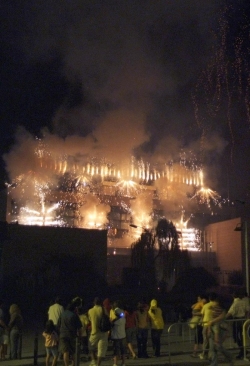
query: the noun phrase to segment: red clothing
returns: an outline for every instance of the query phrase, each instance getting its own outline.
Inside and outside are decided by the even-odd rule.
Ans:
[[[126,329],[129,328],[135,328],[136,326],[136,312],[134,311],[131,313],[130,313],[127,311],[125,311],[125,315],[126,321],[125,327]]]
[[[111,308],[111,304],[109,298],[106,298],[103,302],[103,306],[107,311],[108,315],[110,312]]]

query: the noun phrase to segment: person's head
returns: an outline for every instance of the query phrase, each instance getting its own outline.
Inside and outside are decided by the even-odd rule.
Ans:
[[[201,294],[200,297],[201,300],[200,301],[204,304],[208,302],[209,301],[209,297],[205,294]]]
[[[75,305],[75,309],[77,307],[79,307],[83,305],[83,302],[82,297],[81,299],[78,295],[77,297],[73,298],[71,302]]]
[[[45,323],[45,327],[44,332],[50,334],[55,330],[55,326],[52,320],[49,320]]]
[[[126,304],[124,308],[129,314],[132,314],[134,311],[134,307],[130,304]]]
[[[218,297],[218,296],[215,292],[211,292],[209,295],[209,301],[216,301]]]
[[[20,314],[20,309],[18,305],[16,304],[12,304],[10,307],[9,312],[11,316],[13,314],[16,313]]]
[[[140,301],[139,300],[137,307],[141,314],[142,313],[145,311],[145,303]]]
[[[101,306],[102,304],[101,299],[99,297],[95,297],[93,303],[95,304],[93,305],[97,305]]]
[[[103,301],[103,306],[106,307],[110,307],[111,305],[109,298],[105,298]]]
[[[235,298],[237,298],[237,297],[241,299],[244,299],[242,298],[247,297],[246,294],[246,292],[244,288],[238,288],[240,289],[236,289],[234,295]]]
[[[112,309],[121,308],[122,306],[121,301],[119,300],[115,300],[112,304]]]
[[[151,300],[150,304],[150,308],[153,309],[157,308],[157,304],[158,306],[157,301],[158,300],[152,299],[154,300]]]
[[[54,304],[60,304],[61,306],[62,302],[62,301],[60,297],[58,296],[56,297],[54,302],[56,303]]]

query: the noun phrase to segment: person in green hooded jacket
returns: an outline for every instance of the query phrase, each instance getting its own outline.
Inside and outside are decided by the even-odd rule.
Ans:
[[[160,341],[161,337],[164,327],[164,322],[162,314],[162,310],[158,307],[157,300],[153,299],[150,304],[150,309],[149,307],[148,315],[150,320],[151,330],[151,337],[154,354],[155,357],[160,357],[160,353],[161,343]]]

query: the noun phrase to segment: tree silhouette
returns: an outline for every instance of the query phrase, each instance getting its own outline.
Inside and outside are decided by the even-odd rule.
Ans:
[[[141,236],[131,247],[131,253],[132,267],[139,270],[140,281],[146,282],[148,286],[155,286],[156,282],[156,266],[158,270],[158,277],[160,275],[160,280],[166,282],[169,278],[174,277],[174,280],[184,270],[189,267],[190,263],[189,257],[187,251],[181,251],[179,245],[179,234],[173,223],[164,218],[159,220],[156,227],[150,230],[145,229]]]
[[[155,264],[154,266],[155,260],[155,237],[152,232],[153,231],[148,230],[144,230],[140,238],[136,242],[131,245],[131,255],[132,267],[139,270],[139,283],[141,287],[145,287],[155,288]]]

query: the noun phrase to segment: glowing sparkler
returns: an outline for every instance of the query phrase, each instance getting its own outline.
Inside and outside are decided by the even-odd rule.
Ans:
[[[119,189],[120,193],[125,196],[131,197],[138,193],[139,189],[139,185],[135,182],[132,180],[121,180],[120,182],[116,183],[116,185]]]
[[[20,212],[18,216],[18,221],[20,224],[27,225],[51,226],[59,225],[62,226],[63,222],[62,220],[55,219],[55,215],[51,215],[52,212],[56,210],[59,206],[59,203],[55,203],[51,207],[47,208],[43,205],[42,204],[40,212],[39,210],[32,209],[28,207],[21,207]]]
[[[221,204],[219,202],[220,195],[215,191],[214,191],[211,189],[203,187],[201,187],[190,199],[197,198],[199,203],[201,204],[205,204],[209,207],[211,207],[211,202],[212,202],[217,205]]]

